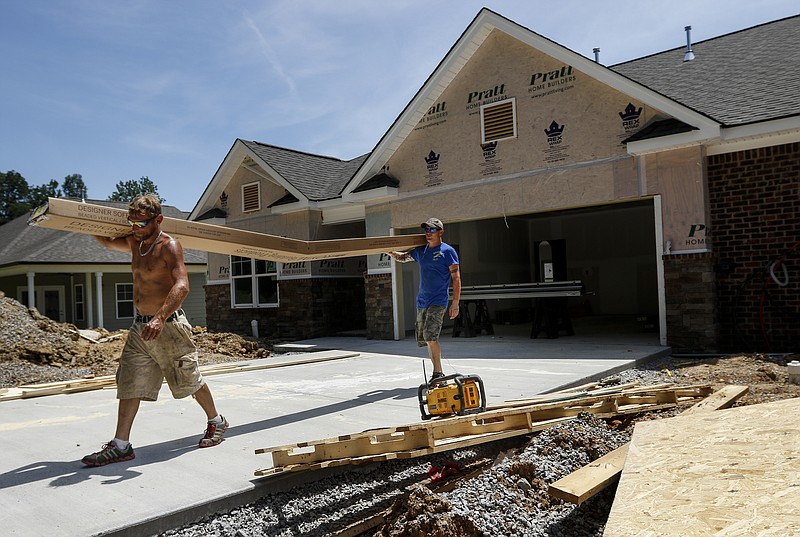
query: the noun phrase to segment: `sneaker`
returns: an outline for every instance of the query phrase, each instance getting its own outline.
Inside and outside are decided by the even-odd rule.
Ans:
[[[229,425],[226,419],[222,417],[222,424],[216,424],[210,421],[208,422],[204,437],[199,442],[199,448],[215,446],[222,442],[223,436]]]
[[[443,372],[435,371],[432,374],[428,383],[429,384],[433,383],[434,380],[445,376]]]
[[[136,457],[131,444],[124,450],[120,450],[112,440],[102,446],[102,450],[83,457],[82,463],[88,466],[97,467],[108,464],[132,460]]]

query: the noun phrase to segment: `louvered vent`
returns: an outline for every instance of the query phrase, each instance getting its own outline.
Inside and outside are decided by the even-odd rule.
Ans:
[[[508,99],[496,104],[495,103],[481,107],[482,129],[482,143],[486,143],[516,137],[516,126],[515,99]]]
[[[256,182],[243,185],[242,188],[242,197],[243,203],[242,208],[243,212],[256,211],[260,209],[260,183]]]

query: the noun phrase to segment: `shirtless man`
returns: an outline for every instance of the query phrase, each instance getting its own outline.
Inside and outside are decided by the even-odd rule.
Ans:
[[[174,398],[179,399],[192,394],[205,412],[208,420],[205,435],[199,442],[199,448],[218,445],[228,427],[228,421],[217,412],[211,391],[199,372],[196,347],[191,339],[191,326],[180,308],[189,291],[188,277],[181,244],[161,231],[160,226],[163,218],[159,196],[148,194],[134,198],[129,205],[128,223],[132,226],[132,233],[124,237],[112,238],[96,236],[96,240],[108,248],[132,254],[133,290],[136,315],[120,358],[116,376],[119,402],[115,438],[102,446],[101,451],[85,456],[81,461],[88,466],[97,466],[135,459],[135,454],[129,440],[132,425],[141,401],[156,401],[162,384],[166,380]]]

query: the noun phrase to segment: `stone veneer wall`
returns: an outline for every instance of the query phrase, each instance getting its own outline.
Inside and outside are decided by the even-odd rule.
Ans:
[[[800,142],[710,156],[708,156],[708,177],[710,201],[712,242],[717,271],[717,306],[720,329],[720,350],[728,352],[797,352],[800,344],[800,220],[798,213],[800,194]],[[788,270],[788,283],[781,287],[770,277],[769,266],[784,257],[785,265]],[[775,274],[779,281],[784,278],[783,268],[779,267]]]
[[[715,275],[712,255],[708,253],[700,254],[680,254],[663,256],[665,286],[667,343],[675,353],[710,353],[717,352],[718,329],[715,311],[716,298],[715,293]]]
[[[392,279],[391,274],[378,274],[374,275],[365,275],[364,284],[366,297],[367,339],[373,339],[389,340],[394,339],[394,330],[392,292]]]
[[[362,330],[366,327],[364,286],[359,278],[314,278],[279,281],[280,304],[279,308],[255,308],[231,309],[230,285],[210,285],[205,287],[206,295],[207,325],[210,331],[224,331],[252,335],[251,320],[258,320],[259,336],[281,341],[287,341],[329,336],[346,331]]]

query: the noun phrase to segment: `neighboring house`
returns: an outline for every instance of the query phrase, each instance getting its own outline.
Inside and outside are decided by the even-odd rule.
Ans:
[[[72,323],[80,328],[100,327],[111,330],[130,327],[135,314],[133,303],[133,284],[130,255],[115,251],[100,245],[92,236],[26,225],[29,216],[25,215],[0,226],[0,291],[30,307],[35,307],[43,314],[56,321]],[[190,292],[183,306],[192,325],[206,326],[204,293],[203,288],[206,282],[207,253],[191,250],[184,250],[185,263],[189,274]],[[166,204],[162,209],[165,216],[184,219],[188,214]],[[128,204],[106,201],[86,200],[91,203],[125,208]]]
[[[791,17],[609,67],[570,50],[487,9],[481,11],[370,153],[347,162],[237,138],[189,218],[307,240],[420,232],[418,224],[433,215],[445,221],[445,241],[459,248],[464,286],[543,281],[544,255],[552,255],[555,280],[582,280],[591,295],[569,299],[574,312],[654,319],[661,343],[679,352],[792,351],[800,338],[800,275],[791,263],[799,257],[800,221],[797,217],[800,164],[800,65],[795,56],[800,46],[800,16]],[[413,326],[417,267],[392,263],[382,254],[338,263],[324,262],[284,264],[210,254],[207,293],[208,328],[247,331],[255,319],[266,333],[280,337],[313,337],[362,327],[371,338],[402,338]],[[493,318],[507,317],[527,301],[491,300],[488,305]]]

